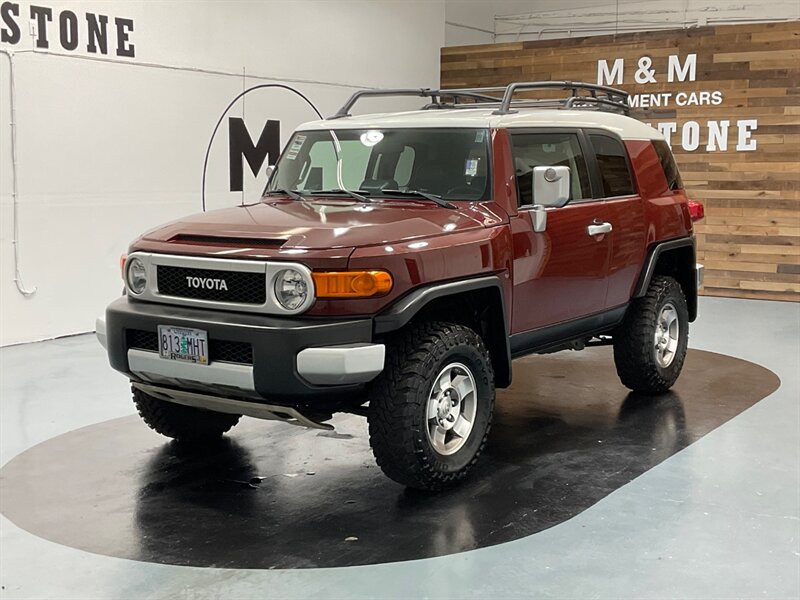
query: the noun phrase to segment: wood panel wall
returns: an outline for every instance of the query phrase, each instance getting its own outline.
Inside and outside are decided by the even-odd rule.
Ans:
[[[705,203],[706,219],[696,226],[699,260],[706,265],[705,295],[800,301],[800,21],[783,23],[738,25],[596,37],[443,48],[441,55],[441,83],[443,88],[504,85],[512,81],[559,80],[597,82],[598,59],[625,59],[623,85],[615,85],[633,94],[667,92],[721,91],[723,99],[719,105],[671,106],[635,111],[632,115],[655,126],[659,122],[677,122],[677,133],[672,136],[672,147],[690,196]],[[678,54],[681,63],[689,53],[697,53],[696,81],[667,82],[667,57]],[[707,152],[707,121],[729,120],[731,128],[727,151]],[[737,120],[758,119],[758,129],[751,134],[757,145],[753,152],[737,152]],[[700,124],[700,147],[692,152],[681,147],[681,129],[688,120]],[[651,58],[657,83],[638,84],[634,79],[641,57]]]

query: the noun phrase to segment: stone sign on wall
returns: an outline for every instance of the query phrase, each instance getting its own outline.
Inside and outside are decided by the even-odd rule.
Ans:
[[[778,23],[737,25],[605,36],[443,48],[441,58],[441,81],[444,88],[504,85],[512,81],[557,80],[583,81],[621,88],[631,94],[632,115],[660,130],[671,145],[690,196],[704,203],[707,217],[696,226],[699,260],[707,265],[704,294],[769,299],[800,300],[800,21]]]

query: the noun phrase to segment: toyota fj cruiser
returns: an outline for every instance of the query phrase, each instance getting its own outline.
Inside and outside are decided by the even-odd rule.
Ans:
[[[122,268],[127,293],[109,306],[97,329],[113,367],[131,379],[135,404],[143,420],[157,432],[179,440],[196,441],[220,436],[246,415],[325,429],[335,411],[367,416],[370,440],[378,464],[389,477],[407,486],[437,491],[463,479],[481,454],[490,428],[496,389],[510,386],[514,357],[612,343],[617,372],[624,386],[649,395],[668,391],[680,373],[686,355],[689,323],[695,319],[702,266],[696,265],[692,221],[702,217],[702,205],[688,201],[668,144],[657,131],[628,116],[628,94],[609,87],[567,82],[539,82],[492,88],[449,90],[373,90],[356,92],[333,118],[304,124],[294,132],[270,177],[263,197],[256,203],[191,216],[152,230],[132,243]],[[419,111],[351,117],[350,108],[362,97],[387,95],[423,97],[426,103]],[[519,92],[565,90],[567,98],[536,100]]]

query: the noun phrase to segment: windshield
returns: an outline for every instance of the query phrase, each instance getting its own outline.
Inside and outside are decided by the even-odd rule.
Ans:
[[[402,197],[397,192],[422,192],[453,200],[485,200],[489,198],[488,162],[489,133],[487,129],[354,129],[303,131],[295,133],[278,163],[267,190],[294,190],[306,196],[339,190],[350,190],[366,194],[370,197]]]

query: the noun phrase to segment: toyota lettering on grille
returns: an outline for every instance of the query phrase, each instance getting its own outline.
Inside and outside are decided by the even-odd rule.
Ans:
[[[225,280],[223,279],[206,278],[187,276],[186,280],[188,288],[220,290],[229,291]]]

